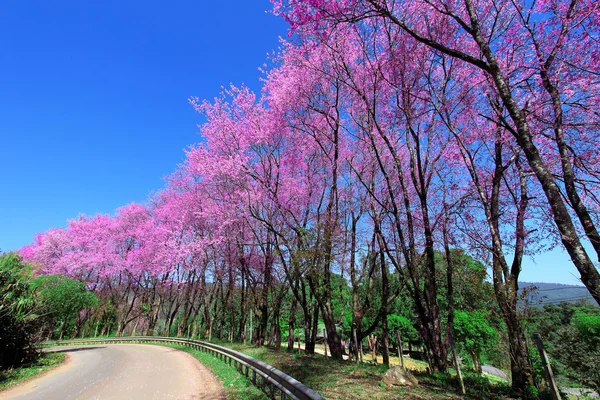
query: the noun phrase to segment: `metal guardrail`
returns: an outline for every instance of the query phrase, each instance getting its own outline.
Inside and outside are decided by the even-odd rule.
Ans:
[[[253,384],[260,389],[272,399],[278,398],[283,399],[308,400],[325,400],[320,394],[293,378],[279,370],[263,362],[242,353],[210,343],[191,339],[180,338],[135,336],[133,337],[96,338],[55,341],[44,342],[45,346],[98,344],[139,343],[173,343],[191,347],[209,353],[233,366],[250,379]]]

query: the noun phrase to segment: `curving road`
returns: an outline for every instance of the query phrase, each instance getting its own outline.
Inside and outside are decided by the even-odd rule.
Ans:
[[[220,384],[210,371],[189,354],[168,347],[148,345],[121,344],[113,345],[66,347],[55,348],[51,351],[64,351],[68,357],[66,363],[41,377],[32,380],[0,393],[0,399],[38,399],[42,400],[140,399],[146,400],[157,399],[202,399],[211,400],[224,399]]]

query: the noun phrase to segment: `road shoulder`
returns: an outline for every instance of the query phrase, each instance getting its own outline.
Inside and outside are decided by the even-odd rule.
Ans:
[[[8,383],[9,385],[0,389],[0,400],[7,398],[25,394],[33,390],[37,386],[37,382],[41,380],[68,370],[73,367],[72,358],[68,353],[63,353],[64,355],[63,361],[46,369],[42,367],[40,372],[27,378],[21,379]],[[39,368],[41,367],[30,367],[33,368]]]

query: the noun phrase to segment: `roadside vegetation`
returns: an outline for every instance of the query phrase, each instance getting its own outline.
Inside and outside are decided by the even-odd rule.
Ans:
[[[50,370],[58,366],[64,362],[66,354],[58,352],[52,352],[43,354],[30,364],[26,364],[16,368],[0,370],[0,391],[33,378]]]
[[[35,278],[31,266],[22,263],[21,257],[14,253],[0,254],[0,381],[0,385],[6,385],[26,379],[45,371],[62,362],[64,354],[41,354],[39,343],[50,337],[61,337],[65,332],[70,336],[78,334],[77,322],[87,310],[96,305],[98,300],[95,294],[87,290],[84,283],[70,279],[62,275],[43,275]]]
[[[219,308],[220,315],[203,315],[184,331],[181,311],[175,313],[172,322],[157,309],[145,305],[130,330],[123,331],[119,324],[123,317],[111,298],[100,296],[86,289],[85,284],[62,275],[41,275],[35,278],[32,269],[15,254],[5,254],[0,258],[3,283],[2,328],[4,333],[0,339],[4,369],[16,371],[21,365],[32,366],[27,373],[44,370],[34,368],[38,361],[45,365],[45,359],[40,359],[37,343],[44,339],[145,334],[152,334],[143,318],[155,313],[157,318],[154,333],[173,336],[187,336],[217,342],[234,348],[273,365],[330,398],[393,398],[400,395],[434,399],[460,396],[460,387],[454,366],[450,364],[445,372],[431,372],[431,365],[427,361],[426,346],[418,330],[413,299],[395,272],[388,275],[388,284],[398,290],[388,308],[401,312],[387,314],[387,327],[389,342],[387,349],[381,343],[384,333],[377,307],[367,308],[361,324],[369,327],[369,336],[362,339],[363,363],[324,358],[324,345],[315,343],[317,337],[322,342],[327,329],[320,317],[308,331],[291,292],[273,293],[267,297],[269,302],[278,301],[280,306],[277,324],[271,325],[264,346],[258,346],[255,337],[248,341],[249,345],[231,344],[230,340],[245,335],[252,325],[248,319],[244,325],[233,325],[236,308]],[[485,279],[485,267],[466,254],[453,250],[451,254],[455,263],[461,265],[461,269],[454,272],[453,290],[454,306],[453,327],[457,353],[460,358],[467,398],[503,398],[509,395],[508,380],[482,372],[482,365],[491,364],[511,376],[506,329],[496,304],[490,301],[493,288]],[[541,332],[559,385],[565,388],[582,386],[597,389],[599,383],[597,365],[600,309],[584,301],[577,303],[548,304],[541,307],[523,302],[518,314],[522,324],[528,332]],[[193,352],[194,356],[210,368],[223,383],[226,392],[230,398],[260,398],[261,392],[233,368],[219,360],[200,352]],[[333,311],[342,315],[347,303],[354,297],[359,301],[376,305],[381,303],[380,293],[377,289],[382,284],[381,275],[375,274],[370,278],[372,290],[355,293],[338,275],[332,275]],[[398,355],[399,338],[402,342],[405,367],[413,372],[420,382],[416,388],[389,388],[382,384],[382,376],[389,367],[401,364]],[[536,388],[531,397],[543,395],[547,388],[541,359],[531,345],[529,354]],[[347,314],[337,326],[345,342],[344,358],[357,358],[351,343],[353,317]],[[440,266],[438,290],[440,305],[447,299],[446,270],[443,253],[436,253]],[[215,295],[220,295],[218,286],[206,286]],[[232,301],[240,299],[233,290],[229,297]],[[443,317],[447,318],[447,309],[442,307]]]
[[[419,386],[413,387],[386,386],[381,380],[388,368],[382,364],[358,363],[347,361],[339,362],[320,354],[308,355],[296,350],[277,352],[264,347],[257,347],[235,343],[218,343],[236,350],[242,352],[277,368],[317,391],[327,399],[337,400],[356,399],[413,399],[434,400],[467,398],[472,399],[506,399],[510,391],[510,387],[506,381],[485,378],[473,373],[467,373],[464,378],[468,389],[466,396],[461,396],[455,374],[430,374],[426,373],[427,363],[417,360],[405,359],[405,367],[412,372],[419,381]],[[399,365],[399,357],[391,357],[392,365]]]
[[[526,325],[530,331],[538,332],[544,341],[559,387],[572,388],[586,387],[591,388],[600,393],[600,371],[599,367],[600,353],[600,309],[584,302],[576,304],[563,302],[558,304],[547,304],[540,308],[532,308],[525,313]],[[537,375],[543,375],[543,369],[539,355],[532,353],[533,364]]]

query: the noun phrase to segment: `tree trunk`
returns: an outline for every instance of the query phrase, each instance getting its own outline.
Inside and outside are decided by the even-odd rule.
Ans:
[[[389,340],[388,315],[389,287],[387,266],[385,262],[385,254],[382,246],[381,251],[381,263],[382,285],[382,291],[381,308],[382,312],[381,316],[382,338],[382,352],[383,364],[388,367],[390,366],[389,351]]]
[[[292,351],[294,346],[294,335],[295,319],[296,307],[297,303],[295,299],[295,297],[292,301],[289,318],[288,321],[288,332],[287,349],[288,351]]]
[[[405,369],[404,360],[403,349],[403,345],[401,335],[399,331],[396,331],[397,340],[398,344],[398,352],[400,363],[401,368]]]

